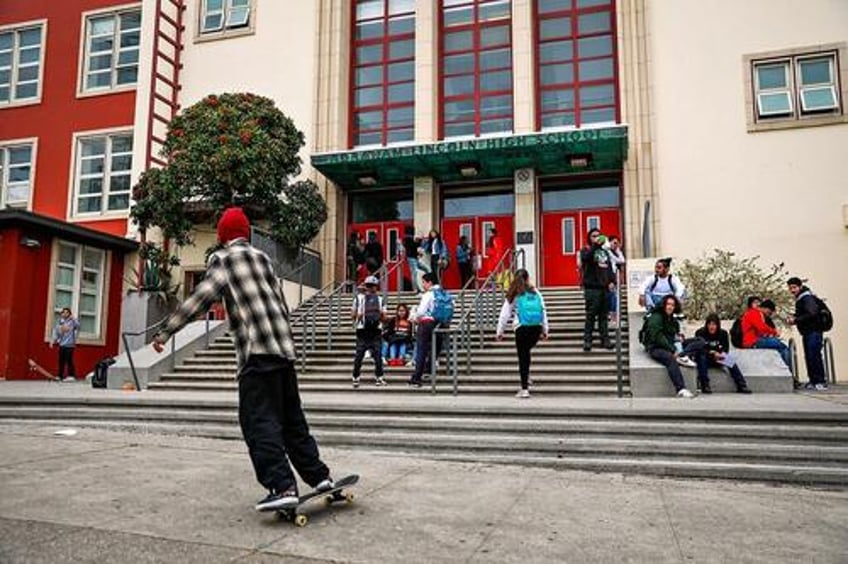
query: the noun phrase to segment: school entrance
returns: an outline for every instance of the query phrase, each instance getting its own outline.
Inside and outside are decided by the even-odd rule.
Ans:
[[[596,227],[605,235],[622,236],[620,205],[620,183],[616,180],[568,184],[553,182],[542,186],[541,251],[542,284],[546,286],[577,286],[581,283],[578,262],[579,251],[588,241],[588,232]]]
[[[373,235],[382,246],[384,262],[389,270],[402,259],[402,243],[406,227],[413,227],[413,203],[411,191],[398,191],[354,192],[350,194],[350,211],[347,234],[349,241],[351,233],[355,233],[367,243]],[[390,290],[397,290],[398,278],[396,273],[391,274],[388,281]],[[408,267],[400,266],[403,270],[403,278],[409,278]]]

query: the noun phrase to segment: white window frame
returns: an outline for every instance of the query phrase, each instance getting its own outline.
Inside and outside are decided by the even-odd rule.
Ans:
[[[586,233],[588,234],[592,229],[596,229],[601,230],[601,217],[598,215],[588,215],[586,218]]]
[[[31,210],[35,183],[35,174],[37,158],[37,138],[22,139],[5,141],[0,142],[0,209],[13,208]],[[30,150],[30,157],[29,166],[30,170],[28,182],[29,187],[26,201],[21,200],[10,203],[8,200],[9,188],[11,183],[9,179],[10,168],[8,158],[8,150],[25,146],[29,146]]]
[[[89,11],[82,14],[81,42],[80,47],[80,58],[77,97],[94,96],[136,90],[138,83],[138,73],[141,61],[141,37],[143,29],[143,22],[140,18],[139,27],[121,31],[120,26],[121,16],[134,12],[138,12],[141,19],[142,13],[141,4],[136,3],[112,7],[102,10]],[[88,87],[88,76],[91,71],[90,66],[92,55],[89,51],[90,47],[90,20],[112,16],[114,21],[113,36],[113,42],[111,52],[111,63],[109,69],[111,83],[107,86]],[[136,66],[137,72],[135,82],[121,84],[117,84],[118,70],[122,68],[127,68]],[[122,48],[120,44],[122,34],[139,32],[139,44],[133,47]],[[118,63],[121,53],[138,51],[137,63],[120,65]],[[103,56],[108,52],[104,51],[96,53]]]
[[[11,54],[9,66],[0,67],[1,70],[10,72],[8,87],[9,91],[9,97],[7,101],[0,101],[0,109],[25,105],[37,104],[41,102],[43,87],[44,61],[46,48],[47,21],[43,19],[0,26],[0,34],[12,33],[13,42],[11,50],[3,51]],[[40,27],[41,33],[39,48],[38,63],[20,63],[20,56],[19,33],[29,30]],[[38,66],[38,79],[24,81],[23,84],[36,83],[36,92],[35,96],[19,99],[14,96],[19,85],[18,76],[20,69]],[[33,47],[28,45],[27,50]]]
[[[564,216],[561,221],[561,231],[562,255],[567,256],[571,256],[577,254],[576,231],[576,225],[575,218],[570,216]],[[566,238],[566,224],[571,223],[571,237],[570,243],[571,251],[568,250],[568,244],[569,242]]]
[[[201,41],[219,38],[250,34],[254,32],[254,26],[256,10],[256,0],[221,0],[221,9],[209,10],[208,5],[208,0],[199,0],[197,30],[195,41]],[[211,15],[220,17],[220,23],[213,27],[207,27],[206,19]],[[234,14],[244,9],[245,17],[244,21],[233,22]],[[240,5],[234,6],[234,2]]]
[[[467,238],[469,245],[473,247],[474,244],[473,239],[473,223],[463,223],[459,225],[458,236],[457,242],[464,236]]]
[[[397,228],[390,228],[386,230],[386,254],[389,261],[393,262],[399,260],[399,250],[401,242],[400,235],[400,230]],[[393,233],[395,238],[394,253],[392,253],[392,237]]]
[[[124,218],[128,216],[131,204],[132,180],[132,166],[133,150],[126,152],[119,153],[119,156],[130,156],[130,168],[126,171],[130,178],[130,183],[127,190],[111,191],[111,182],[114,175],[111,169],[113,156],[112,149],[113,138],[129,136],[135,148],[135,141],[132,130],[122,129],[75,133],[73,137],[73,159],[71,165],[71,185],[68,217],[72,220],[85,220]],[[102,173],[85,175],[91,178],[98,176],[103,177],[103,187],[100,193],[101,201],[101,210],[96,212],[79,212],[80,185],[82,179],[82,145],[83,141],[105,138],[106,142],[104,157],[104,169]],[[116,210],[108,210],[108,197],[124,193],[128,193],[128,204],[127,208]]]
[[[753,68],[754,72],[754,81],[756,90],[757,110],[758,117],[763,118],[769,118],[775,116],[795,116],[795,110],[793,98],[794,85],[792,80],[793,76],[791,69],[793,65],[791,59],[783,59],[755,63]],[[759,68],[776,66],[778,65],[782,66],[784,71],[785,87],[781,88],[761,88],[759,82]],[[779,94],[784,95],[788,103],[788,111],[776,111],[768,112],[763,110],[762,96],[771,96]]]
[[[77,340],[77,344],[105,345],[105,337],[106,317],[109,288],[109,274],[111,266],[111,253],[104,249],[57,239],[54,242],[50,266],[49,307],[47,313],[46,333],[45,337],[48,342],[52,340],[52,334],[58,315],[65,306],[58,306],[56,299],[56,290],[63,290],[71,293],[71,303],[70,308],[75,318],[79,321],[81,315],[93,316],[96,333],[90,333],[83,332],[82,326]],[[59,287],[57,274],[60,264],[60,252],[62,246],[74,248],[75,256],[75,264],[63,263],[65,267],[73,267],[73,285]],[[85,272],[96,272],[98,276],[98,285],[94,291],[84,292],[82,285],[83,276]],[[84,259],[86,251],[94,251],[100,254],[99,270],[95,270],[85,267]],[[80,312],[81,296],[85,293],[91,296],[95,296],[95,312]]]
[[[490,230],[497,228],[495,221],[481,221],[481,229],[482,243],[480,248],[482,249],[482,257],[489,258],[487,244]]]
[[[831,112],[839,109],[840,103],[839,94],[836,87],[837,83],[836,76],[836,57],[835,53],[825,53],[807,56],[797,57],[795,61],[796,80],[799,102],[799,106],[803,114],[812,114],[826,112]],[[803,62],[819,59],[826,59],[829,67],[830,81],[826,83],[816,83],[809,85],[805,85],[802,80],[802,71],[801,67]],[[812,91],[822,90],[826,89],[831,92],[834,102],[832,106],[828,108],[819,108],[807,109],[804,96],[805,92]]]

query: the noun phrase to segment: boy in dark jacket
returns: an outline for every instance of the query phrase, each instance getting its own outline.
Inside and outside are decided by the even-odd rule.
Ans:
[[[589,244],[580,251],[580,262],[585,305],[585,320],[583,338],[583,351],[587,352],[591,351],[592,343],[592,335],[596,318],[602,347],[609,349],[613,348],[608,332],[608,303],[607,292],[614,289],[614,282],[615,278],[610,261],[609,255],[599,241],[601,234],[596,228],[589,231]]]
[[[823,336],[819,321],[820,315],[820,310],[818,302],[808,287],[805,286],[800,278],[792,277],[787,282],[789,290],[795,299],[795,313],[789,323],[796,325],[802,337],[805,361],[809,382],[803,387],[809,390],[824,391],[828,389],[822,356]]]
[[[705,341],[697,338],[684,341],[682,351],[679,352],[675,344],[680,334],[680,325],[673,315],[681,313],[680,303],[674,295],[666,295],[645,321],[643,343],[650,356],[662,364],[667,368],[671,380],[679,397],[690,398],[695,397],[687,388],[678,364],[682,357],[688,357],[695,361],[698,371],[698,379],[702,392],[707,394],[712,393],[708,377],[708,363],[705,350]]]
[[[718,367],[727,367],[739,393],[750,394],[751,390],[749,389],[742,373],[729,351],[730,347],[728,331],[722,329],[718,315],[712,314],[707,316],[705,326],[696,331],[695,336],[705,341],[706,347],[706,355],[710,365]]]

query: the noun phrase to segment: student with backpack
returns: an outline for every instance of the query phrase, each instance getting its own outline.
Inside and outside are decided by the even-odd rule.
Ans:
[[[377,293],[379,282],[375,276],[367,276],[364,282],[365,292],[357,294],[354,300],[352,310],[352,317],[355,321],[356,337],[356,349],[353,368],[352,383],[354,389],[359,387],[362,362],[366,352],[370,352],[375,364],[375,385],[380,386],[385,386],[382,357],[382,323],[385,318],[385,308],[381,297]]]
[[[536,346],[540,338],[547,341],[549,333],[549,323],[547,313],[541,293],[529,283],[529,274],[524,268],[516,271],[500,313],[496,336],[497,340],[503,340],[505,331],[508,323],[512,319],[519,365],[520,381],[521,388],[515,396],[524,399],[529,398],[529,376],[531,361],[531,349]]]
[[[766,323],[764,314],[761,309],[761,299],[757,296],[750,296],[747,300],[747,309],[741,318],[740,325],[742,336],[742,348],[769,349],[778,351],[784,363],[791,371],[791,354],[787,345],[779,337],[781,333]],[[735,327],[731,331],[734,344],[736,343]]]
[[[813,294],[799,277],[792,277],[787,281],[788,289],[795,299],[795,313],[789,322],[796,326],[802,337],[805,361],[809,382],[803,387],[808,390],[824,391],[828,389],[822,355],[823,341],[823,333],[832,329],[833,323],[832,313],[823,300]]]
[[[441,348],[441,339],[437,339],[436,348],[436,358],[432,358],[432,343],[434,332],[437,327],[449,327],[454,312],[453,297],[438,284],[434,273],[430,272],[424,275],[422,283],[425,291],[415,312],[414,319],[417,324],[415,351],[415,370],[409,381],[410,386],[418,388],[422,386],[422,375],[431,371],[430,363],[436,361]]]
[[[670,294],[673,295],[680,301],[684,299],[685,288],[681,281],[670,273],[671,258],[663,258],[656,261],[655,266],[655,272],[654,276],[647,279],[641,287],[639,295],[639,304],[643,306],[649,312],[653,310],[657,304],[659,304],[663,297]]]

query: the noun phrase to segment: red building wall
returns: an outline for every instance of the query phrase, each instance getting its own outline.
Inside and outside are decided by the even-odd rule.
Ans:
[[[127,5],[127,0],[3,0],[0,12],[0,26],[42,19],[47,19],[41,88],[41,103],[17,107],[0,108],[0,140],[38,137],[32,212],[65,220],[68,214],[68,195],[73,154],[72,135],[77,132],[118,127],[132,127],[134,122],[135,91],[123,92],[77,98],[78,77],[80,73],[80,47],[84,36],[82,13],[90,10]],[[126,219],[85,222],[79,224],[120,236],[126,235]]]

